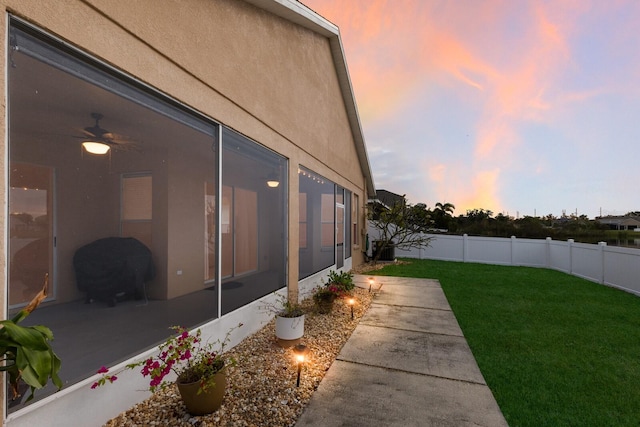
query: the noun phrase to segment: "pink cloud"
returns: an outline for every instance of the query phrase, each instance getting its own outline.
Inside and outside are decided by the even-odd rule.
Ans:
[[[498,197],[500,170],[495,169],[478,172],[474,177],[470,187],[462,193],[458,203],[460,208],[458,212],[463,213],[470,209],[491,209],[490,207],[496,207],[494,209],[499,209],[501,205]]]
[[[434,151],[428,167],[421,167],[420,187],[428,189],[434,200],[455,203],[459,214],[470,208],[487,208],[496,212],[504,209],[499,184],[512,172],[525,167],[531,173],[541,173],[541,166],[521,158],[523,139],[522,128],[531,124],[555,124],[560,116],[569,117],[575,105],[608,92],[629,90],[622,81],[602,80],[593,85],[567,87],[564,79],[573,72],[580,72],[573,56],[574,42],[582,32],[597,31],[587,26],[613,9],[630,11],[640,16],[640,3],[569,0],[555,2],[496,0],[477,2],[442,2],[418,0],[302,0],[307,5],[340,27],[352,80],[365,132],[372,127],[399,122],[419,99],[424,106],[431,102],[430,94],[446,92],[453,99],[451,104],[460,103],[476,114],[475,118],[464,117],[473,143],[459,164],[438,158],[438,150],[451,148],[456,141],[430,140],[424,152]],[[630,33],[637,32],[635,25],[615,30],[622,47]],[[416,141],[402,141],[408,151],[426,142],[418,136]],[[369,138],[367,142],[370,148],[389,143]],[[425,117],[422,126],[435,128],[438,124]],[[420,196],[416,201],[429,201]]]
[[[422,166],[428,168],[429,173],[422,183],[429,187],[434,197],[427,203],[432,207],[437,202],[446,202],[455,204],[455,215],[465,214],[468,209],[490,209],[496,212],[502,210],[499,196],[501,173],[499,168],[475,171],[468,176],[451,173],[456,170],[465,169],[465,165],[459,164],[448,166],[440,164],[428,165],[429,161],[424,161]],[[415,195],[410,195],[412,201],[425,201],[420,199],[416,199]]]
[[[433,182],[441,183],[445,183],[447,178],[446,174],[447,170],[447,166],[443,164],[436,164],[428,167],[428,171],[429,179]]]

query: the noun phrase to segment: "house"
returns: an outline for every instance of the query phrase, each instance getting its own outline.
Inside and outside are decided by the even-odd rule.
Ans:
[[[401,195],[383,189],[379,189],[381,190],[376,190],[376,199],[374,202],[380,203],[387,208],[391,207],[398,203],[402,203],[406,202],[405,197]]]
[[[147,397],[144,380],[134,372],[124,373],[116,384],[90,391],[97,368],[122,366],[149,353],[168,335],[170,325],[201,327],[205,336],[215,339],[240,322],[245,325],[232,336],[232,345],[264,326],[265,314],[259,311],[260,302],[277,291],[302,298],[332,269],[346,269],[363,262],[366,201],[375,195],[371,170],[338,28],[295,0],[195,0],[167,1],[67,0],[49,3],[36,0],[2,0],[5,55],[2,126],[4,137],[1,183],[2,199],[8,201],[0,215],[5,232],[0,270],[4,285],[1,293],[3,318],[9,317],[27,303],[39,289],[44,274],[49,272],[51,289],[48,299],[25,321],[50,327],[55,335],[53,347],[62,360],[63,390],[39,390],[32,405],[2,397],[4,422],[7,426],[70,425],[82,419],[98,425]],[[92,253],[84,265],[73,260],[79,250],[97,242],[123,244],[133,238],[150,250],[151,269],[141,273],[132,255],[115,245]],[[78,286],[85,268],[95,272],[92,280]],[[31,218],[29,227],[14,218]]]
[[[599,224],[607,225],[610,229],[615,230],[636,230],[640,229],[640,216],[630,215],[626,215],[622,216],[612,216],[596,217],[595,219]]]
[[[377,218],[382,211],[391,209],[395,205],[401,203],[406,203],[406,199],[403,195],[399,195],[386,190],[381,189],[376,191],[376,197],[368,200],[367,204],[368,210],[373,217]]]

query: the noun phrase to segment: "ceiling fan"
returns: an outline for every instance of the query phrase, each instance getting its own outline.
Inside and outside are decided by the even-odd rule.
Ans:
[[[134,149],[140,151],[133,141],[127,140],[124,136],[113,133],[101,127],[99,123],[104,116],[100,113],[92,112],[91,117],[95,120],[95,124],[82,129],[83,136],[76,137],[83,139],[82,145],[87,152],[100,155],[107,154],[111,148],[118,150],[129,150]]]

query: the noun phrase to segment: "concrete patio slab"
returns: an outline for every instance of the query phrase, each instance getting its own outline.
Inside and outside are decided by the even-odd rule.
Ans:
[[[507,427],[506,422],[490,390],[487,386],[438,282],[431,280],[375,276],[376,284],[381,287],[373,303],[354,331],[323,379],[297,423],[297,427],[313,426],[332,427],[413,426],[474,427]],[[354,281],[359,287],[368,287],[367,275],[356,275]]]
[[[340,361],[336,361],[331,367],[296,426],[340,427],[370,427],[374,426],[395,427],[423,427],[428,426],[451,427],[503,427],[508,426],[487,386],[420,375]]]
[[[363,364],[440,377],[485,384],[484,378],[481,373],[464,337],[418,332],[365,325],[358,325],[338,356],[338,360],[347,361]]]
[[[405,285],[393,283],[387,281],[382,283],[382,288],[376,298],[376,302],[382,304],[410,307],[417,307],[450,310],[450,306],[442,289],[438,286],[434,286],[429,282],[418,285]]]
[[[405,329],[420,332],[428,332],[432,333],[459,336],[464,336],[459,326],[452,311],[448,310],[421,308],[414,308],[408,309],[402,306],[396,306],[380,304],[373,304],[360,321],[362,325],[389,327],[387,328]]]

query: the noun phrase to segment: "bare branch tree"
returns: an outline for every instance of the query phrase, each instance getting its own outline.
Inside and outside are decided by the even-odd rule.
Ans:
[[[380,258],[385,249],[395,247],[403,249],[422,248],[428,247],[432,237],[426,237],[423,233],[427,231],[432,222],[429,213],[424,204],[419,204],[414,206],[407,204],[404,195],[401,201],[395,203],[390,207],[377,207],[369,212],[369,220],[372,226],[379,231],[379,235],[378,239],[380,244],[373,253],[373,262],[376,263]]]

